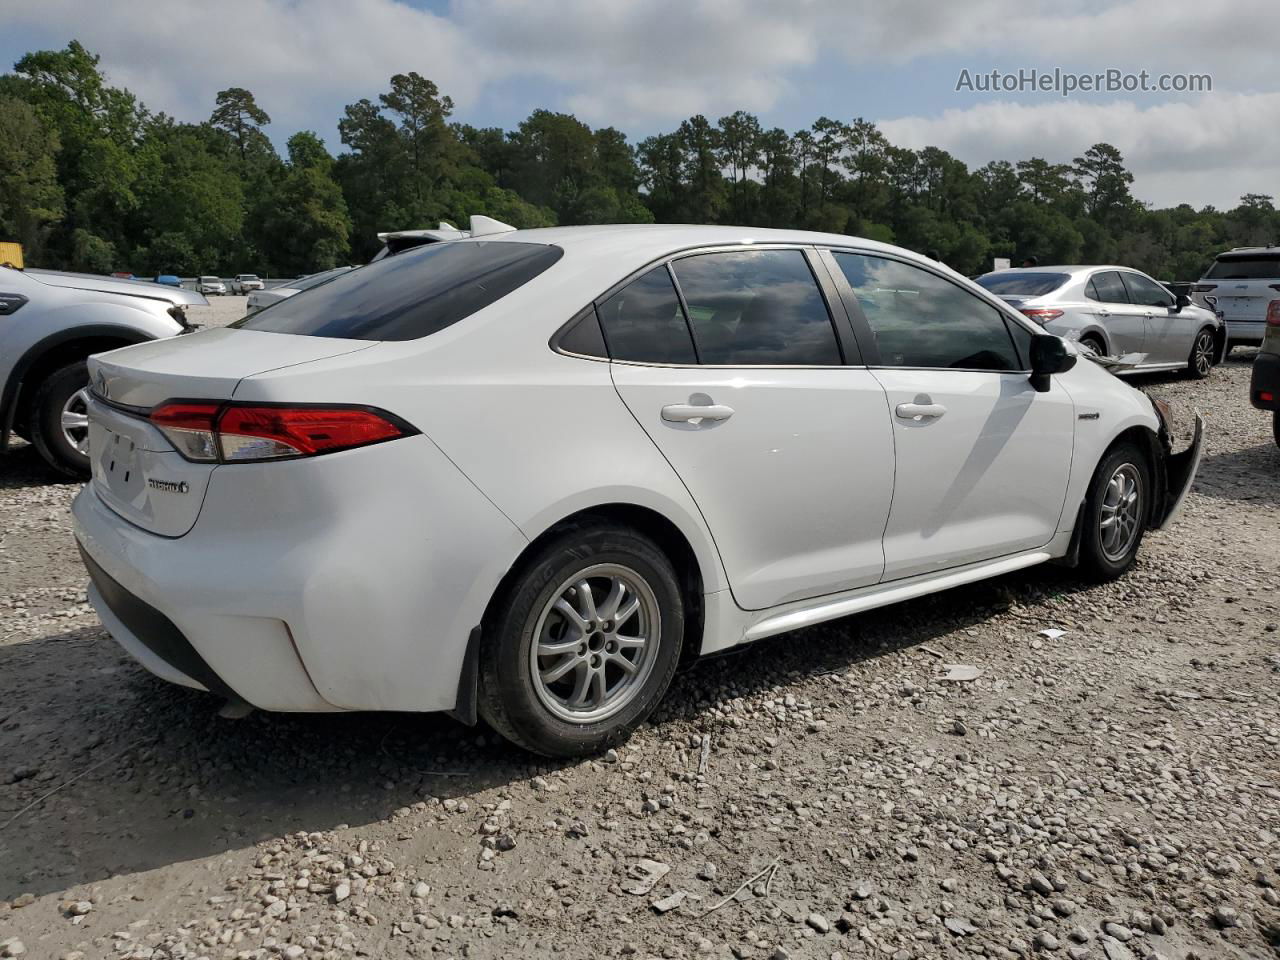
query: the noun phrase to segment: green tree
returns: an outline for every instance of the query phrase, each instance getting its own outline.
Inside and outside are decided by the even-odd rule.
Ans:
[[[56,157],[59,147],[57,133],[43,122],[32,106],[18,99],[0,96],[0,238],[14,239],[23,244],[33,261],[38,262],[48,225],[59,220],[63,213],[63,191],[57,179]]]
[[[252,93],[245,88],[233,87],[221,91],[216,95],[215,106],[210,118],[210,123],[213,127],[225,131],[231,139],[242,163],[246,163],[251,153],[261,155],[274,153],[261,127],[270,124],[270,117],[257,103]]]

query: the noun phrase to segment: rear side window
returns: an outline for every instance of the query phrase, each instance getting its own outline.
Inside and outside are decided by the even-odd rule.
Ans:
[[[836,252],[833,256],[844,274],[875,337],[882,366],[1003,371],[1019,371],[1023,368],[1003,316],[991,305],[953,283],[913,265],[874,256]]]
[[[672,266],[686,304],[701,363],[715,365],[840,365],[842,358],[828,309],[802,251],[793,249],[730,252],[696,255],[675,261]]]
[[[643,275],[598,305],[599,318],[611,359],[653,363],[694,364],[697,359],[689,329],[667,267],[660,266]]]
[[[1099,302],[1114,303],[1130,303],[1129,296],[1119,273],[1114,271],[1096,273],[1091,279],[1086,291],[1088,297]]]
[[[480,241],[431,244],[352,270],[237,322],[234,326],[268,332],[379,341],[401,341],[421,338],[436,333],[496,302],[551,267],[564,253],[559,247],[515,241]]]
[[[1065,284],[1069,278],[1068,274],[1025,271],[989,274],[978,278],[976,282],[992,293],[998,296],[1042,296],[1053,292]]]
[[[1273,280],[1280,277],[1280,252],[1274,255],[1266,256],[1218,258],[1206,274],[1204,279],[1235,280]]]

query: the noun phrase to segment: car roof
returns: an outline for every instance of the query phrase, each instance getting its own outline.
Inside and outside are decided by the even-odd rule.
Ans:
[[[1259,255],[1280,256],[1280,246],[1272,245],[1267,246],[1239,247],[1217,254],[1215,259],[1227,259],[1246,258]]]
[[[1025,273],[1058,273],[1073,274],[1107,270],[1143,273],[1138,269],[1130,266],[1106,264],[1088,265],[1080,265],[1040,265],[1028,268],[1018,268],[1012,267],[990,272],[982,276]]]
[[[683,250],[705,246],[784,243],[790,244],[850,246],[907,256],[936,266],[940,265],[906,249],[871,240],[840,234],[739,226],[669,224],[608,224],[527,229],[456,240],[457,243],[508,242],[541,243],[561,247],[567,256],[579,261],[595,258],[612,262],[621,258],[642,264]]]

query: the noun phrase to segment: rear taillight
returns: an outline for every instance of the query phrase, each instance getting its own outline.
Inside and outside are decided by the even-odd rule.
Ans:
[[[378,443],[417,432],[387,412],[372,408],[234,403],[220,404],[191,401],[174,401],[153,409],[149,418],[186,459],[199,462],[245,462],[307,457]]]
[[[1272,300],[1269,304],[1266,317],[1266,321],[1269,326],[1280,326],[1280,300]]]
[[[215,429],[216,420],[222,404],[203,402],[178,402],[165,403],[151,411],[149,418],[165,435],[181,455],[186,459],[199,462],[211,462],[219,460]]]
[[[1026,308],[1019,311],[1023,314],[1041,325],[1044,325],[1063,316],[1063,311],[1049,308]]]

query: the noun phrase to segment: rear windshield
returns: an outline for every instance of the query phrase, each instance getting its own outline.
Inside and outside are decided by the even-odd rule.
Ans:
[[[976,282],[994,294],[999,295],[1038,296],[1049,294],[1065,284],[1069,278],[1068,274],[1037,272],[1003,272],[989,274],[979,277]]]
[[[1274,255],[1246,257],[1218,258],[1210,268],[1205,277],[1207,279],[1238,279],[1242,280],[1273,279],[1280,277],[1280,252]]]
[[[300,335],[382,341],[402,341],[424,337],[444,329],[504,297],[553,265],[564,253],[559,247],[515,241],[479,241],[431,244],[361,267],[274,305],[233,325],[241,328]]]

